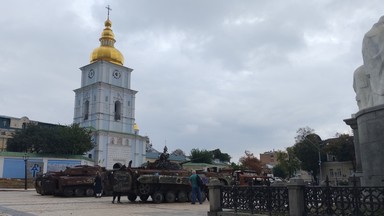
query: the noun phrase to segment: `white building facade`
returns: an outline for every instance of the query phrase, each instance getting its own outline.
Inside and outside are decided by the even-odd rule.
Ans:
[[[146,145],[149,141],[148,137],[140,136],[138,128],[135,122],[135,96],[137,91],[131,89],[131,74],[133,69],[123,66],[124,60],[123,55],[114,47],[115,39],[111,28],[112,24],[108,17],[100,39],[100,46],[93,51],[91,55],[91,63],[80,68],[81,72],[81,87],[75,90],[74,123],[78,123],[82,127],[90,128],[93,132],[93,138],[96,145],[95,149],[89,152],[88,157],[94,159],[95,164],[111,169],[115,163],[119,163],[127,165],[132,159],[132,166],[139,166],[146,161],[145,157],[146,151]]]

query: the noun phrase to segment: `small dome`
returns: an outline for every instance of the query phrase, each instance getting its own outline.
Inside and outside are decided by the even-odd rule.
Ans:
[[[134,131],[139,131],[139,126],[138,128],[137,122],[136,124],[135,122],[133,127]]]
[[[120,51],[115,48],[114,44],[116,40],[114,38],[114,34],[111,28],[112,24],[112,23],[108,18],[105,22],[105,27],[101,35],[101,38],[99,39],[100,43],[100,47],[94,49],[90,56],[90,61],[91,63],[95,62],[99,60],[103,60],[116,64],[123,65],[124,63],[124,58]]]

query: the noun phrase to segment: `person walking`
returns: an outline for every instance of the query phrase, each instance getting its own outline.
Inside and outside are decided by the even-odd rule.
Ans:
[[[98,198],[101,198],[102,192],[102,178],[100,174],[97,170],[96,175],[94,182],[94,188],[95,194],[96,196],[94,197]]]
[[[194,171],[193,169],[192,174],[189,178],[190,183],[192,188],[192,197],[191,204],[195,204],[196,198],[196,194],[197,196],[197,198],[200,204],[202,204],[201,197],[200,184],[201,180],[199,176],[197,175],[195,169]]]

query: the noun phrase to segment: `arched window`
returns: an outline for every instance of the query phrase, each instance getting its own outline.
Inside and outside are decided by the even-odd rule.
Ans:
[[[121,105],[120,101],[116,101],[115,103],[114,112],[115,112],[114,114],[114,118],[116,121],[121,119]]]
[[[84,120],[87,120],[89,115],[89,101],[87,101],[89,100],[85,101],[84,108],[84,113],[83,111],[84,115]]]

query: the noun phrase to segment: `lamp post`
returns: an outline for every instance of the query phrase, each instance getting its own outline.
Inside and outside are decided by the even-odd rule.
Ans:
[[[29,157],[26,152],[23,156],[24,164],[25,165],[24,170],[24,189],[27,190],[27,164]]]

